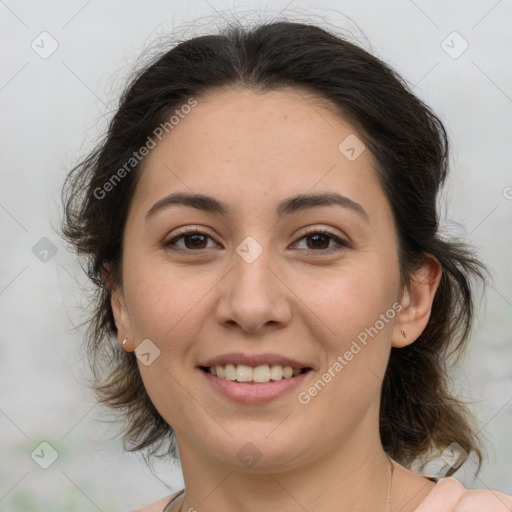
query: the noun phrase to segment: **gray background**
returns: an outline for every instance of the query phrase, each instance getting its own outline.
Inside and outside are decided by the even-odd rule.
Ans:
[[[46,1],[0,0],[0,234],[1,238],[0,291],[0,511],[42,510],[121,511],[144,505],[182,487],[179,469],[166,463],[157,464],[153,475],[138,456],[123,454],[120,441],[115,439],[116,426],[106,422],[107,415],[83,384],[87,370],[80,348],[82,332],[73,328],[83,321],[86,298],[78,284],[87,285],[76,262],[53,230],[60,222],[59,192],[66,172],[90,149],[112,115],[124,80],[148,43],[186,24],[185,36],[203,33],[237,14],[243,20],[268,20],[281,14],[298,21],[319,22],[349,30],[355,40],[397,69],[416,91],[439,114],[447,126],[452,144],[452,172],[446,193],[444,213],[451,222],[446,229],[475,245],[495,278],[478,303],[478,319],[469,355],[456,378],[456,392],[472,401],[479,427],[492,446],[480,477],[474,480],[471,466],[455,475],[468,487],[497,489],[512,495],[511,461],[512,457],[512,271],[510,266],[512,210],[512,63],[512,0],[452,1],[397,0],[389,1],[329,1],[320,9],[314,1],[235,2],[181,1]],[[30,456],[43,440],[56,449],[59,458],[47,469],[40,468]],[[39,36],[46,30],[59,46],[51,56],[40,57],[51,49],[50,36]],[[51,450],[37,448],[38,461],[50,461]],[[470,47],[459,56],[466,40]]]

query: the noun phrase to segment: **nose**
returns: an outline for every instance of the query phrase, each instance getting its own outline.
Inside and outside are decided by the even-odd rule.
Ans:
[[[233,255],[233,265],[228,273],[221,282],[218,290],[219,296],[215,313],[218,323],[230,328],[237,326],[247,333],[256,333],[268,327],[275,328],[282,328],[290,323],[291,317],[293,295],[286,283],[286,277],[276,262],[272,260],[271,251],[267,249],[256,251],[261,253],[253,260],[255,247],[249,242],[248,247],[241,244]]]

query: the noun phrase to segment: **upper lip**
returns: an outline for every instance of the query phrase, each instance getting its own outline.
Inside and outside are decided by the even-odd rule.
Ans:
[[[245,353],[229,353],[214,357],[200,364],[199,366],[206,367],[210,367],[218,365],[225,366],[226,364],[243,365],[254,367],[265,365],[274,365],[289,366],[293,368],[312,368],[312,366],[306,363],[301,362],[291,358],[277,354],[272,353],[252,354],[252,355]]]

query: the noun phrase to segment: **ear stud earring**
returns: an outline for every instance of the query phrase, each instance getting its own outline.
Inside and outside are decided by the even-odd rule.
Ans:
[[[127,337],[124,337],[121,342],[122,349],[126,351],[127,352],[132,352],[134,351],[134,347],[132,343],[130,343]]]

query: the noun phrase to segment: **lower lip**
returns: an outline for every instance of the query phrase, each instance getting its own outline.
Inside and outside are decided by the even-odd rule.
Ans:
[[[264,383],[247,383],[228,380],[217,377],[206,371],[199,369],[199,372],[203,374],[206,379],[215,390],[224,396],[236,402],[247,404],[259,404],[271,401],[292,391],[302,384],[311,372],[311,369],[292,378]]]

